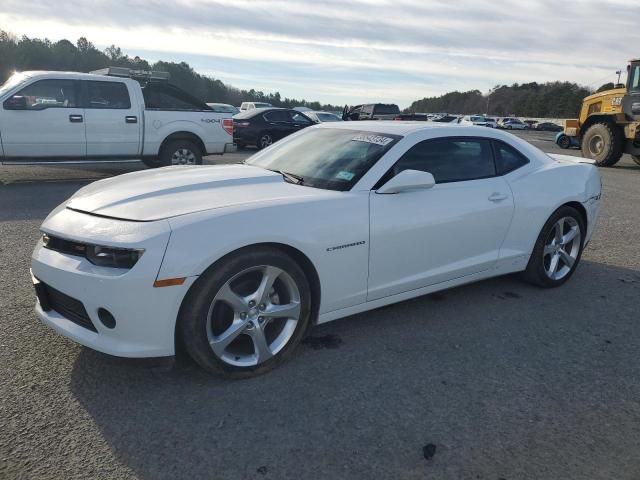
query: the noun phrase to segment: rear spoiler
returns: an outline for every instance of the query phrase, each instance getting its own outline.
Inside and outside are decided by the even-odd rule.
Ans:
[[[591,164],[595,164],[595,160],[590,159],[582,157],[568,155],[562,154],[558,154],[548,153],[547,155],[554,160],[562,162],[581,163]]]

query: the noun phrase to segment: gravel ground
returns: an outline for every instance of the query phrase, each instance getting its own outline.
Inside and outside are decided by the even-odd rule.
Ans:
[[[599,227],[573,279],[560,289],[541,290],[523,283],[515,276],[498,278],[426,296],[317,327],[290,363],[263,377],[233,382],[212,378],[187,361],[117,359],[79,346],[41,325],[33,313],[34,296],[29,275],[29,259],[42,220],[52,208],[90,180],[138,169],[141,165],[85,167],[0,167],[0,341],[0,478],[219,479],[347,478],[512,479],[640,479],[640,360],[638,353],[640,299],[640,168],[626,157],[615,168],[603,169],[604,201]],[[525,132],[521,135],[547,151],[556,151],[551,135]],[[244,154],[210,157],[207,162],[238,161]]]

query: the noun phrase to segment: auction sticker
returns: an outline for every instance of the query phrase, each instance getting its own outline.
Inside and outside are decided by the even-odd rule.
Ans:
[[[385,146],[392,142],[393,138],[377,135],[372,134],[368,135],[364,134],[360,134],[351,139],[353,141],[357,141],[370,143],[378,145]]]
[[[345,171],[341,171],[336,174],[336,178],[341,179],[339,180],[344,180],[348,181],[352,180],[355,175],[352,173]]]

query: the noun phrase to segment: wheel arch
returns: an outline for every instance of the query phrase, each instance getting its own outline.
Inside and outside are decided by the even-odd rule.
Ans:
[[[588,217],[586,209],[583,204],[577,201],[571,201],[561,205],[558,209],[566,206],[571,207],[577,210],[581,216],[584,223],[585,229],[585,235],[588,230]]]
[[[311,291],[311,318],[312,324],[316,324],[318,317],[321,298],[321,285],[319,275],[316,268],[307,255],[300,250],[290,245],[276,242],[262,242],[243,246],[227,253],[215,261],[205,269],[202,273],[215,268],[229,257],[240,253],[244,251],[263,247],[276,249],[290,256],[301,267],[307,278]],[[197,283],[197,280],[190,287],[182,299],[174,327],[174,340],[176,356],[181,356],[186,355],[178,323],[183,306]]]
[[[191,141],[197,145],[200,150],[201,155],[205,155],[207,154],[205,145],[203,140],[196,134],[192,132],[186,131],[178,131],[170,134],[163,140],[160,146],[159,150],[159,154],[162,155],[163,151],[170,142],[177,140],[187,140]]]

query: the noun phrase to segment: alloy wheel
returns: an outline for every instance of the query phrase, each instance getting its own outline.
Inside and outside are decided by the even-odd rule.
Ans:
[[[544,248],[543,253],[543,266],[547,277],[553,280],[560,280],[570,273],[579,255],[581,246],[581,233],[579,223],[572,217],[563,217],[554,224]]]
[[[273,143],[273,139],[272,138],[269,134],[264,134],[260,139],[260,144],[262,148],[268,147],[269,146]]]
[[[196,161],[196,156],[191,150],[184,148],[180,148],[173,153],[171,160],[171,165],[195,165]]]
[[[293,335],[301,315],[300,292],[294,280],[286,271],[272,265],[264,265],[246,269],[235,275],[222,286],[214,298],[209,309],[207,321],[207,338],[213,353],[221,360],[230,365],[244,367],[255,366],[269,360],[285,347]]]

